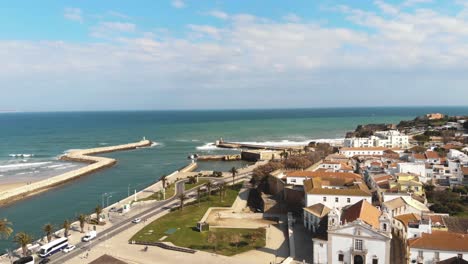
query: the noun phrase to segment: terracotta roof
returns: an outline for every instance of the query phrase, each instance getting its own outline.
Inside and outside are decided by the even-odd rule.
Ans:
[[[371,166],[381,166],[382,164],[382,163],[375,161],[373,162],[371,162]]]
[[[352,222],[359,219],[365,222],[375,228],[379,229],[379,218],[381,214],[380,210],[370,204],[370,203],[363,199],[355,204],[345,209],[344,210],[340,220],[343,222]]]
[[[390,210],[391,210],[402,207],[407,205],[412,207],[422,212],[430,212],[430,210],[422,203],[418,201],[417,200],[407,196],[403,196],[384,202],[383,205]]]
[[[373,177],[373,179],[376,183],[383,182],[393,179],[393,176],[391,175],[383,175],[381,176]]]
[[[308,194],[320,194],[337,195],[360,196],[371,196],[371,192],[365,184],[361,182],[360,183],[356,183],[342,179],[332,179],[328,178],[314,177],[315,178],[304,180],[304,191]],[[342,189],[322,188],[323,185],[330,184],[336,184],[333,186],[337,186],[341,183],[343,187]]]
[[[468,175],[468,167],[461,167],[461,169],[463,173],[463,175]]]
[[[426,154],[427,159],[439,159],[440,157],[438,153],[434,151],[426,151],[425,156]]]
[[[408,240],[409,247],[412,248],[429,249],[449,251],[466,252],[468,251],[468,235],[466,234],[456,233],[444,231],[432,231],[431,235],[427,233],[422,233],[421,237]]]
[[[334,172],[320,171],[316,170],[318,171],[295,171],[287,172],[286,175],[288,177],[307,177],[311,178],[318,177],[328,177],[343,178],[347,178],[359,180],[362,180],[362,177],[358,174],[346,172]]]
[[[413,153],[413,158],[416,160],[425,160],[426,158],[427,157],[423,154],[419,153]]]
[[[354,168],[342,162],[341,161],[341,165],[340,170],[344,170],[353,171],[354,169]]]
[[[417,221],[421,220],[421,217],[419,215],[412,213],[410,214],[405,214],[399,215],[395,217],[394,218],[402,222],[405,226],[406,227],[408,227],[408,223],[411,222]]]
[[[320,218],[324,217],[325,216],[329,213],[331,209],[324,205],[325,204],[318,203],[311,206],[307,207],[304,208],[304,210],[311,213]]]

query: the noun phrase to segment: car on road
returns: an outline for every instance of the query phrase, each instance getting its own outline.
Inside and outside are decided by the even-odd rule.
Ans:
[[[48,258],[44,258],[37,264],[45,264],[50,262],[50,259]]]
[[[97,236],[97,232],[95,231],[91,231],[85,235],[82,239],[82,241],[87,242],[93,239]]]
[[[67,253],[75,249],[77,247],[74,245],[69,244],[64,250],[63,248],[63,252],[66,253]]]
[[[139,218],[134,218],[136,219],[132,220],[132,223],[136,223],[134,224],[141,222],[141,219]]]
[[[111,207],[109,210],[109,212],[116,212],[117,210],[117,208],[115,207]]]

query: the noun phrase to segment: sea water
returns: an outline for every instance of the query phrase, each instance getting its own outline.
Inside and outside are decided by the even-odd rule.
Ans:
[[[302,144],[313,140],[343,138],[346,132],[354,130],[357,125],[369,123],[395,123],[431,112],[440,112],[453,115],[468,114],[468,107],[433,107],[395,108],[339,108],[317,109],[263,110],[182,111],[82,112],[36,113],[10,113],[0,114],[0,184],[18,179],[41,179],[83,166],[83,164],[58,161],[57,157],[68,150],[90,148],[136,142],[144,137],[158,143],[152,147],[105,154],[104,156],[115,158],[118,162],[115,166],[78,179],[51,190],[5,207],[0,207],[0,218],[8,218],[13,224],[14,232],[25,231],[39,239],[43,234],[40,227],[49,222],[59,227],[65,219],[73,220],[79,213],[91,213],[96,205],[101,204],[102,193],[112,193],[108,203],[113,203],[127,196],[128,190],[140,190],[153,183],[163,175],[169,173],[189,163],[187,156],[194,153],[205,154],[232,153],[233,151],[216,149],[212,144],[215,140],[222,138],[227,141],[282,145]],[[227,170],[233,166],[245,166],[242,162],[215,162],[200,164],[202,170]],[[0,242],[0,254],[6,249],[15,247],[10,240]]]

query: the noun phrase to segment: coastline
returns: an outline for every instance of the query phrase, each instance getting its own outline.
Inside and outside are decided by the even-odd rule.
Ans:
[[[70,152],[60,157],[63,160],[91,163],[89,165],[81,168],[58,175],[50,178],[24,185],[24,183],[19,186],[14,186],[8,185],[10,189],[0,191],[0,207],[48,190],[52,188],[60,185],[80,177],[114,165],[117,161],[111,158],[90,156],[91,155],[138,148],[151,146],[152,142],[149,140],[144,140],[137,142],[128,144],[80,150]]]

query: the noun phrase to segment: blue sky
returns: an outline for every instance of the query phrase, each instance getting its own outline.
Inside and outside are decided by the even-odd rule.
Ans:
[[[318,1],[270,1],[172,0],[150,1],[81,0],[77,1],[12,1],[0,7],[0,58],[3,66],[0,70],[0,110],[38,111],[146,109],[276,108],[293,107],[376,106],[413,105],[468,105],[468,1],[459,0],[441,1],[432,0]]]

